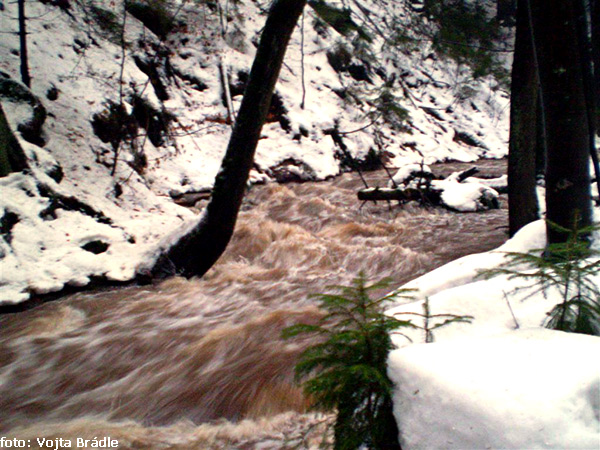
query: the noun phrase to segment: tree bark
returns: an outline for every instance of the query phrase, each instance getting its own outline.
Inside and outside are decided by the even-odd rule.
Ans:
[[[517,15],[515,46],[512,71],[511,94],[510,129],[508,167],[509,221],[509,233],[511,237],[521,228],[527,224],[538,219],[538,204],[536,190],[536,152],[538,92],[534,53],[527,4],[523,1],[519,1]]]
[[[479,171],[476,167],[472,167],[457,174],[456,180],[459,184],[460,183],[464,181],[474,175],[478,173]]]
[[[595,103],[595,108],[596,132],[600,137],[600,0],[591,0],[591,28],[592,50],[592,57],[594,69]]]
[[[575,0],[530,0],[533,17],[533,28],[538,56],[539,71],[546,127],[547,146],[546,199],[548,225],[547,229],[548,243],[562,243],[569,237],[554,228],[552,223],[568,229],[587,226],[591,224],[591,205],[589,163],[589,130],[587,120],[585,94],[581,60],[582,54],[578,45],[576,7]]]
[[[595,175],[598,188],[600,193],[600,164],[596,150],[595,140],[596,128],[596,95],[598,87],[594,85],[593,57],[592,54],[591,29],[588,22],[589,17],[588,14],[591,10],[591,4],[588,0],[575,0],[577,21],[578,47],[581,52],[581,62],[584,85],[584,92],[587,110],[586,112],[589,131],[588,136],[590,157],[591,156]],[[587,5],[590,5],[590,10],[588,11]]]
[[[307,0],[275,0],[271,7],[260,41],[244,95],[221,168],[216,178],[211,200],[202,219],[194,230],[181,239],[162,257],[158,260],[153,269],[153,274],[159,276],[164,271],[170,269],[187,276],[201,276],[209,270],[225,250],[231,238],[245,191],[262,127],[265,121],[288,43],[300,15]]]
[[[545,178],[547,157],[546,152],[546,134],[544,128],[544,121],[542,109],[542,103],[540,90],[538,84],[535,85],[538,86],[536,104],[536,141],[535,145],[536,159],[536,178],[541,175]]]
[[[0,177],[3,177],[13,172],[19,172],[29,167],[23,150],[14,135],[9,125],[1,104],[0,105]]]
[[[517,0],[497,0],[497,15],[496,17],[499,23],[502,23],[508,25],[514,25],[515,16],[517,9]]]

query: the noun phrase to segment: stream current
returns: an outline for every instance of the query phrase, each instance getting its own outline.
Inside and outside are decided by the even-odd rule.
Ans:
[[[233,240],[217,265],[202,280],[174,278],[153,286],[121,288],[74,294],[24,312],[0,316],[0,435],[31,440],[34,449],[38,438],[57,439],[96,438],[107,436],[119,440],[119,448],[220,448],[224,449],[279,448],[305,448],[318,444],[331,417],[307,412],[307,402],[293,380],[294,363],[311,338],[282,342],[280,331],[291,324],[316,320],[320,315],[310,294],[324,292],[329,285],[349,284],[362,270],[372,282],[389,276],[393,288],[458,257],[498,247],[506,238],[506,200],[500,210],[460,215],[443,209],[369,203],[361,207],[355,192],[364,185],[354,172],[321,183],[255,185],[246,197]],[[483,176],[498,176],[505,172],[505,161],[482,161],[477,164]],[[439,176],[467,168],[469,164],[442,164],[432,167]],[[388,184],[385,171],[366,173],[369,186]]]

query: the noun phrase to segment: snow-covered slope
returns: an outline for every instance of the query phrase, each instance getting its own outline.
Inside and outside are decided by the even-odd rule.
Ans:
[[[234,110],[240,101],[245,77],[252,62],[256,42],[266,17],[268,1],[210,2],[154,2],[167,7],[162,13],[174,18],[174,28],[162,41],[135,17],[150,21],[142,14],[125,14],[122,1],[66,2],[48,1],[26,3],[30,70],[33,91],[48,112],[38,143],[27,142],[16,132],[31,164],[31,173],[15,173],[0,180],[0,214],[3,236],[0,240],[0,303],[18,303],[34,295],[60,290],[66,285],[86,285],[92,277],[128,281],[156,255],[160,240],[198,219],[193,212],[174,203],[171,197],[211,187],[229,138],[228,112],[222,80],[227,77]],[[471,161],[481,157],[500,157],[506,154],[508,96],[492,78],[472,80],[469,69],[437,58],[426,41],[395,49],[372,29],[368,58],[352,54],[348,64],[366,73],[368,81],[350,70],[336,72],[330,63],[332,51],[342,47],[353,48],[356,33],[343,35],[317,18],[313,8],[307,7],[303,23],[294,33],[277,88],[272,116],[263,131],[250,181],[267,181],[290,176],[317,180],[338,174],[344,166],[330,131],[337,126],[350,153],[360,161],[372,150],[382,153],[389,166],[453,159]],[[16,32],[17,3],[3,2],[0,72],[2,80],[19,80],[19,41]],[[382,24],[391,17],[408,20],[401,2],[365,2],[362,10],[352,3],[353,18],[357,23]],[[409,115],[403,126],[386,125],[381,118],[373,126],[374,108],[385,85]],[[0,97],[9,122],[15,130],[31,113],[27,105],[4,92]],[[123,138],[115,152],[114,139]]]

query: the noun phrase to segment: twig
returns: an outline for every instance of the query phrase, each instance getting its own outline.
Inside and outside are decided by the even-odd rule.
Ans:
[[[378,116],[373,119],[370,123],[360,128],[354,130],[348,131],[338,131],[339,136],[340,135],[347,135],[359,132],[364,130],[374,125],[381,116],[381,114],[378,115]]]
[[[520,327],[509,300],[508,296],[505,291],[503,291],[503,295],[509,309],[512,317],[515,324],[515,329],[519,329]]]

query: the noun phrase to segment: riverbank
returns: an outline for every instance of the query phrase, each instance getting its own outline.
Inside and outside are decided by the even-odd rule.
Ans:
[[[270,184],[252,187],[245,201],[236,232],[226,254],[202,280],[176,278],[154,285],[78,293],[14,315],[0,317],[0,363],[1,430],[15,434],[25,426],[30,434],[50,430],[59,437],[59,430],[74,430],[91,438],[115,430],[132,439],[142,428],[157,439],[145,448],[152,448],[167,439],[171,447],[184,440],[183,448],[219,448],[218,444],[196,444],[194,436],[209,425],[218,431],[220,419],[231,421],[221,425],[224,437],[250,429],[259,437],[265,428],[273,430],[290,420],[305,424],[293,433],[309,432],[320,419],[315,416],[303,416],[307,403],[293,379],[294,361],[309,341],[291,343],[280,340],[280,330],[295,323],[314,320],[319,314],[309,296],[333,284],[347,284],[362,270],[374,280],[389,276],[396,286],[462,255],[494,248],[505,240],[506,209],[474,214],[458,214],[439,208],[403,207],[369,204],[361,208],[355,193],[362,183],[357,174],[348,173],[334,179],[317,183]],[[369,183],[388,183],[384,172],[366,173]],[[185,435],[175,439],[172,429],[185,429]],[[286,448],[281,437],[269,448]],[[503,170],[503,161],[489,161],[482,164],[498,165]],[[255,422],[237,422],[248,418]],[[454,165],[443,170],[455,171]]]

